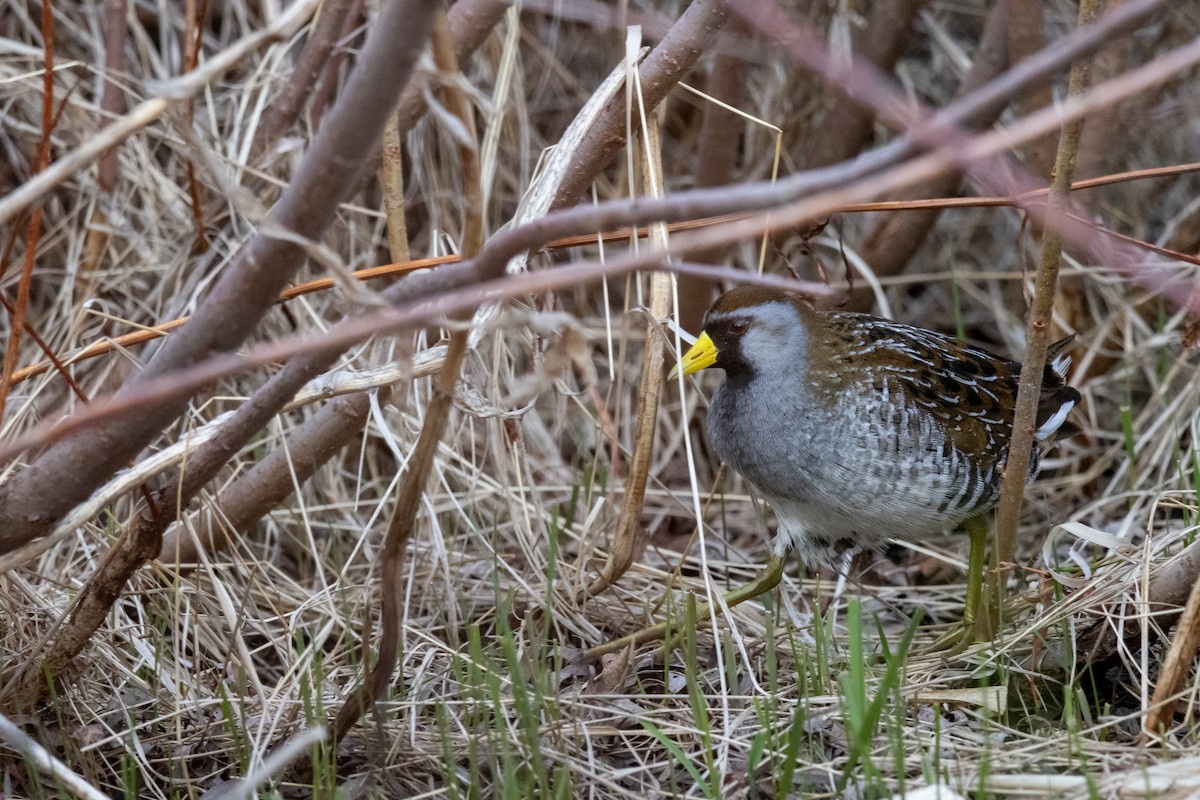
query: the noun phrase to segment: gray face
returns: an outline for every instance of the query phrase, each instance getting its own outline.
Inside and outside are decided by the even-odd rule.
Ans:
[[[711,310],[704,320],[704,327],[717,349],[716,367],[726,370],[728,380],[747,381],[759,375],[787,375],[793,380],[803,377],[807,338],[803,322],[794,306],[787,302],[780,301],[726,310]]]

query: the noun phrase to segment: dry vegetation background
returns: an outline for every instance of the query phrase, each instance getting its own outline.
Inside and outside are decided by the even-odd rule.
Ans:
[[[0,768],[0,796],[745,797],[1187,797],[1200,790],[1199,694],[1193,672],[1200,607],[1179,616],[1200,576],[1196,254],[1200,251],[1196,69],[1200,11],[1193,3],[1111,0],[1098,24],[1124,13],[1131,21],[1072,53],[1079,6],[1066,2],[946,0],[562,2],[255,0],[12,0],[0,6],[0,291],[6,356],[0,394]],[[667,317],[693,332],[719,281],[764,272],[824,294],[818,301],[952,332],[1019,359],[1044,250],[1041,200],[966,201],[1050,184],[1071,60],[1092,54],[1091,98],[1073,168],[1077,222],[1050,226],[1066,237],[1050,333],[1072,332],[1081,435],[1056,447],[1025,497],[1003,625],[993,640],[949,658],[928,647],[961,614],[965,541],[954,535],[878,555],[832,613],[820,611],[833,585],[796,562],[773,597],[697,621],[688,602],[746,581],[769,553],[772,516],[742,481],[709,458],[701,425],[711,378],[680,390],[662,378],[678,344]],[[587,649],[666,617],[686,632],[666,658],[654,643],[597,657]],[[945,108],[982,87],[997,90],[946,129],[922,128],[917,108]],[[690,228],[687,220],[765,209],[776,230],[763,240],[761,216]],[[971,131],[1000,131],[995,157],[969,150]],[[1041,135],[1003,138],[1040,111]],[[629,64],[640,43],[652,48],[635,83]],[[637,242],[620,231],[664,219]],[[886,198],[898,207],[846,206]],[[369,279],[350,272],[392,264]]]

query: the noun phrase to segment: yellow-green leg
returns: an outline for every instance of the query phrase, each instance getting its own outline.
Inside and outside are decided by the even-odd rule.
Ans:
[[[758,573],[752,581],[731,591],[723,597],[726,607],[732,607],[766,593],[778,585],[782,577],[786,561],[784,556],[776,554],[769,559],[765,568]],[[586,656],[595,657],[664,638],[669,630],[666,622],[655,625],[597,646],[588,650]],[[697,619],[708,616],[711,612],[711,604],[706,603],[697,608]]]
[[[977,516],[966,521],[965,526],[969,539],[969,549],[967,575],[967,588],[962,621],[958,629],[949,632],[938,639],[934,646],[934,650],[943,651],[948,656],[956,655],[977,642],[990,638],[987,629],[989,623],[988,614],[984,613],[983,582],[988,529],[986,516]]]
[[[963,616],[964,627],[973,630],[979,617],[983,599],[982,595],[985,567],[985,560],[988,532],[987,520],[982,515],[968,520],[965,524],[969,539],[969,549],[967,587]]]

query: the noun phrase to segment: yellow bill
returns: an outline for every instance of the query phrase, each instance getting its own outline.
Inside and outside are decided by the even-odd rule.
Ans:
[[[674,380],[680,374],[689,375],[711,366],[716,362],[718,355],[717,348],[706,332],[702,332],[694,343],[683,356],[669,374],[668,379]]]

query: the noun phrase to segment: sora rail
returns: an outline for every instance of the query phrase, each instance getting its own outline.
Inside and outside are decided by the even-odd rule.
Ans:
[[[741,287],[722,295],[705,315],[703,334],[680,362],[684,375],[712,366],[725,370],[725,380],[711,398],[706,426],[714,452],[759,489],[779,518],[775,553],[795,552],[807,561],[836,567],[848,552],[878,546],[890,539],[913,540],[953,528],[995,506],[1010,441],[1020,365],[942,334],[861,314],[816,312],[797,296],[761,287]],[[1081,395],[1065,383],[1067,337],[1051,346],[1042,380],[1029,478],[1037,475],[1040,445],[1060,432]]]
[[[672,372],[672,377],[714,367],[724,370],[726,378],[711,398],[706,425],[713,452],[759,489],[779,520],[773,556],[755,580],[725,596],[730,606],[772,589],[780,580],[787,555],[793,552],[809,563],[844,569],[850,554],[896,539],[912,541],[968,523],[972,553],[964,622],[970,624],[978,606],[986,530],[981,517],[996,505],[1011,436],[1020,364],[939,333],[862,314],[817,312],[799,297],[778,290],[748,286],[724,293],[705,315],[703,332]],[[1041,444],[1074,430],[1067,418],[1081,396],[1065,383],[1067,337],[1051,346],[1042,379],[1029,479],[1037,474]],[[595,649],[599,652],[661,637],[665,628],[661,624]]]

